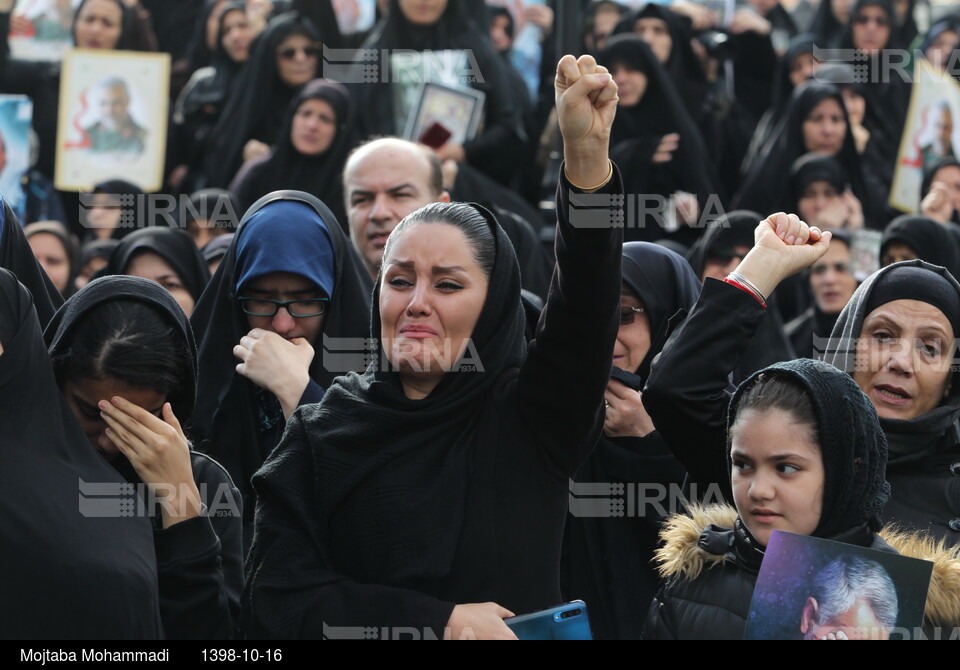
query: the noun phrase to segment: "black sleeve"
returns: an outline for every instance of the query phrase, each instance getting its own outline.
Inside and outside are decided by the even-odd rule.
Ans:
[[[311,450],[303,423],[302,410],[298,410],[289,420],[283,439],[261,471],[252,479],[258,498],[254,541],[247,562],[247,581],[243,597],[243,629],[247,638],[277,639],[364,638],[369,627],[412,627],[422,631],[430,630],[440,639],[455,605],[413,590],[355,582],[332,569],[325,557],[324,541],[317,527]]]
[[[519,410],[530,439],[523,442],[532,445],[537,457],[559,476],[571,477],[594,448],[603,426],[603,395],[610,377],[613,349],[619,328],[618,306],[620,298],[623,227],[617,224],[623,201],[615,197],[623,192],[619,170],[614,166],[614,175],[608,184],[584,201],[600,207],[588,209],[570,207],[571,186],[561,165],[557,196],[557,229],[555,241],[556,262],[546,303],[518,377],[516,389]]]
[[[729,375],[740,363],[766,311],[752,295],[737,287],[708,277],[696,306],[654,362],[648,382],[643,392],[643,403],[661,436],[688,472],[690,479],[704,493],[711,484],[717,484],[727,499],[732,500],[726,462],[726,415],[729,402],[728,383]]]
[[[155,531],[154,537],[157,561],[161,603],[161,614],[167,639],[230,639],[239,635],[240,597],[243,586],[242,518],[241,497],[225,469],[207,456],[194,452],[191,456],[195,480],[206,509],[204,515]]]
[[[676,640],[675,628],[666,585],[660,587],[660,589],[650,604],[642,635],[643,640]]]

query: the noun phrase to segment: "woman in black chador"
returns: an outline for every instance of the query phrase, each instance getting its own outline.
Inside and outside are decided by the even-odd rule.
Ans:
[[[603,426],[603,404],[619,319],[621,228],[571,225],[568,192],[622,193],[618,175],[607,155],[607,136],[615,112],[616,85],[591,57],[565,56],[558,65],[556,83],[558,116],[567,158],[558,192],[557,268],[535,339],[526,347],[518,263],[507,236],[488,210],[466,203],[434,203],[412,213],[392,232],[373,299],[372,327],[375,361],[362,373],[337,378],[320,403],[299,409],[289,421],[283,440],[253,480],[258,497],[255,537],[247,562],[246,633],[254,637],[321,637],[343,626],[414,627],[425,636],[513,638],[502,618],[558,604],[560,547],[568,502],[568,480],[593,448]]]

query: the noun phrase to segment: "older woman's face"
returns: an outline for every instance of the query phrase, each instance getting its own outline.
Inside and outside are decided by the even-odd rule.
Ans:
[[[332,144],[336,135],[337,123],[336,113],[331,105],[327,101],[319,99],[308,99],[301,104],[294,115],[291,131],[291,143],[299,153],[309,156],[317,156],[326,152]]]
[[[879,306],[866,316],[857,345],[856,366],[853,378],[874,405],[880,418],[909,420],[924,415],[938,406],[950,391],[951,365],[954,336],[952,325],[943,313],[931,304],[915,300],[896,300]]]
[[[399,236],[392,240],[382,265],[379,304],[383,348],[394,369],[398,369],[408,397],[425,397],[464,354],[468,346],[486,299],[490,280],[475,259],[467,239],[455,226],[442,224],[417,224],[401,230]]]
[[[651,331],[648,313],[644,312],[634,312],[630,323],[620,325],[614,350],[613,365],[629,372],[636,373],[651,346]],[[637,295],[625,284],[622,285],[620,301],[621,309],[625,307],[644,309],[644,305]]]

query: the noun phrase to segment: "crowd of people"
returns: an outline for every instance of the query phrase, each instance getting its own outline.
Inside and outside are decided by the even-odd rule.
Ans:
[[[742,638],[760,565],[773,531],[787,531],[934,562],[923,635],[960,638],[960,201],[960,170],[949,102],[934,110],[932,140],[921,149],[922,182],[911,212],[890,205],[911,94],[910,82],[871,71],[879,53],[902,48],[948,79],[960,74],[960,11],[889,0],[749,1],[725,19],[698,3],[582,2],[578,43],[559,48],[555,3],[486,5],[480,0],[377,0],[373,25],[358,32],[356,0],[84,0],[74,3],[69,33],[76,48],[169,53],[172,65],[163,188],[152,194],[120,172],[83,194],[55,189],[60,66],[13,57],[7,34],[25,21],[10,0],[0,0],[0,91],[32,98],[32,165],[22,176],[24,206],[0,210],[0,470],[3,474],[0,638],[240,639],[337,637],[336,630],[395,629],[437,639],[511,639],[508,618],[580,599],[586,603],[594,638]],[[436,129],[407,140],[413,109],[392,77],[352,77],[367,65],[329,71],[325,48],[365,53],[467,54],[481,122],[464,140]],[[682,503],[644,497],[629,514],[583,515],[573,506],[573,488],[605,482],[683,492]],[[98,152],[143,150],[145,132],[123,111],[87,131]],[[132,203],[169,196],[189,204],[172,219]],[[819,62],[824,48],[854,49],[865,65]],[[124,111],[130,98],[122,81],[107,80],[103,91]],[[894,626],[877,607],[868,637],[886,637]],[[840,629],[807,612],[807,628],[835,637]],[[584,210],[589,193],[613,205]]]

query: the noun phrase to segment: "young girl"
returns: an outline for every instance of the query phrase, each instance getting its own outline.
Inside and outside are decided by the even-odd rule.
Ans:
[[[884,476],[888,447],[872,404],[848,375],[829,365],[806,358],[772,365],[744,381],[731,400],[728,418],[728,461],[736,510],[722,504],[693,509],[691,516],[679,515],[670,520],[661,535],[665,545],[656,553],[664,583],[651,606],[644,632],[644,638],[684,638],[741,639],[759,568],[773,530],[789,531],[887,551],[894,551],[878,534],[881,512],[890,492]]]

